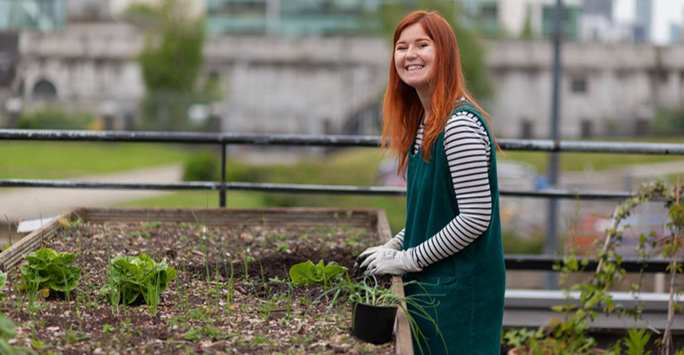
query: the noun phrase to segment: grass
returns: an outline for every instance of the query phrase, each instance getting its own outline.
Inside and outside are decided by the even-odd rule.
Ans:
[[[657,163],[679,161],[684,161],[684,156],[670,155],[625,154],[582,153],[568,153],[559,153],[560,171],[583,171],[589,169],[596,171],[608,170],[614,168],[627,165]],[[548,152],[505,151],[505,158],[498,154],[497,159],[502,160],[509,160],[523,162],[531,165],[535,167],[538,173],[546,173],[549,157]],[[623,142],[646,143],[682,143],[682,138],[623,138],[614,141]],[[599,141],[608,141],[603,139]]]
[[[179,146],[167,144],[132,143],[65,142],[0,141],[0,178],[47,179],[60,179],[85,175],[110,173],[128,170],[182,163],[189,157],[192,151]]]

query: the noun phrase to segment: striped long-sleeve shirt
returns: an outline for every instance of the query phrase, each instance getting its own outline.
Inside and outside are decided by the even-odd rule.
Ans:
[[[414,248],[409,249],[414,260],[421,267],[425,267],[454,254],[462,250],[483,233],[487,228],[491,219],[491,208],[492,204],[488,174],[491,163],[492,150],[490,141],[486,131],[481,122],[475,115],[464,111],[459,111],[454,114],[446,124],[444,142],[444,148],[450,171],[460,213],[439,232]],[[420,125],[413,150],[417,152],[422,142],[424,125]],[[403,245],[404,229],[394,237],[394,241]]]

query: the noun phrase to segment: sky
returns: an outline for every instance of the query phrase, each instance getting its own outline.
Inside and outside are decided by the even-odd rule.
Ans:
[[[684,25],[684,0],[653,0],[654,9],[653,10],[653,32],[654,42],[660,44],[664,44],[668,43],[669,37],[670,25],[673,21],[677,23],[681,26]],[[634,22],[635,14],[635,4],[636,0],[615,0],[613,9],[615,20],[619,22],[625,22],[629,23]]]

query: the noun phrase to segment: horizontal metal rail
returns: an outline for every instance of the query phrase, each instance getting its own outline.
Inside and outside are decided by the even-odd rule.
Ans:
[[[345,194],[400,196],[407,194],[405,188],[396,187],[374,186],[319,185],[307,184],[250,183],[246,182],[189,182],[167,183],[150,183],[146,184],[134,183],[89,182],[61,180],[9,179],[0,179],[0,187],[64,188],[87,189],[141,190],[220,190],[223,186],[227,190],[258,191],[267,192]],[[546,189],[533,191],[502,189],[499,195],[506,196],[533,198],[555,198],[589,200],[621,200],[631,197],[630,192],[617,192],[613,193],[599,192],[590,192]]]
[[[194,144],[223,144],[278,145],[343,147],[356,146],[361,147],[380,147],[381,138],[377,136],[323,135],[262,134],[210,133],[175,132],[135,132],[111,131],[24,130],[0,129],[0,140],[77,141],[128,142],[156,142]],[[575,152],[598,153],[675,155],[684,155],[684,144],[652,143],[573,141],[497,139],[498,143],[503,150],[556,152]]]
[[[562,257],[543,255],[523,255],[508,254],[504,255],[506,270],[529,270],[548,271],[553,270],[554,265],[562,265],[563,259]],[[669,273],[669,261],[665,260],[655,260],[651,259],[644,261],[638,258],[631,257],[624,257],[621,261],[620,265],[626,272],[635,273],[641,272],[648,273]],[[595,258],[585,258],[587,259],[578,258],[577,263],[582,266],[582,262],[586,262],[586,266],[582,270],[589,272],[595,271],[598,263]],[[684,263],[684,260],[679,260],[678,263]]]

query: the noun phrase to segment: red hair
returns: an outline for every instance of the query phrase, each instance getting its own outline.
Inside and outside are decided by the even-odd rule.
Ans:
[[[483,116],[488,125],[485,113],[467,90],[458,47],[453,30],[446,20],[438,12],[415,11],[406,16],[397,26],[394,33],[393,42],[395,46],[401,34],[407,27],[419,23],[425,32],[435,44],[435,63],[428,79],[428,83],[433,91],[430,100],[431,117],[426,117],[422,147],[422,158],[428,161],[434,144],[454,109],[458,106],[460,99],[464,98],[474,105]],[[391,60],[388,85],[383,104],[383,121],[382,148],[389,144],[390,153],[398,159],[398,174],[404,176],[408,163],[408,154],[425,111],[414,88],[404,83],[400,78],[396,69],[393,52]]]

